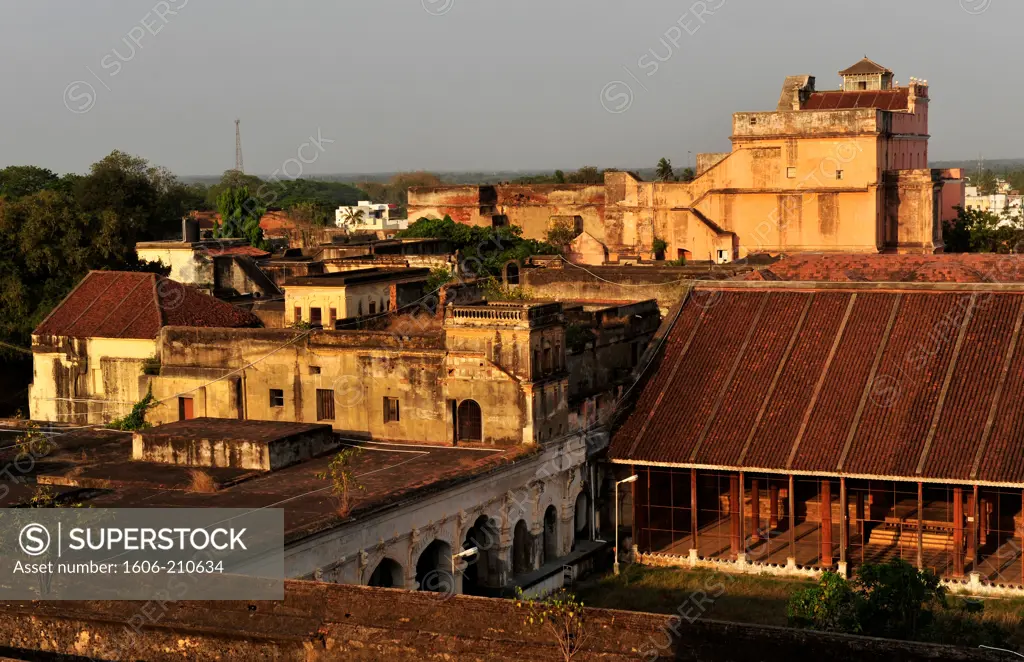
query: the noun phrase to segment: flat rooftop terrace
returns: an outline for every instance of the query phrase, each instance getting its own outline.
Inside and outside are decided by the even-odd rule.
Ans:
[[[0,505],[10,507],[27,505],[40,491],[49,492],[62,501],[100,508],[179,507],[284,508],[286,543],[365,517],[414,497],[430,494],[494,473],[514,460],[538,452],[538,448],[480,449],[372,442],[335,437],[340,447],[360,449],[349,465],[362,489],[353,491],[349,515],[340,516],[330,482],[316,475],[325,472],[337,449],[275,471],[258,471],[235,468],[209,467],[197,468],[172,464],[132,460],[132,434],[108,429],[79,429],[49,436],[54,448],[32,462],[23,458],[15,464],[20,450],[12,440],[0,449],[0,464],[7,465],[20,482],[5,483],[9,488]],[[256,430],[253,436],[272,437],[293,424],[231,421],[219,421],[213,428],[228,424]],[[204,490],[195,489],[194,476],[198,470],[211,479]],[[28,469],[19,473],[17,465]]]

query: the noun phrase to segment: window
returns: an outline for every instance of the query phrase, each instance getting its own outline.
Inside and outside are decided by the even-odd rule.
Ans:
[[[294,309],[294,322],[302,322],[302,308],[297,305]]]
[[[363,314],[363,310],[362,301],[360,300],[357,305],[357,316],[362,316]]]
[[[309,373],[312,375],[317,375],[321,374],[321,367],[317,366],[310,366],[309,369]]]
[[[399,402],[397,398],[383,397],[383,403],[384,423],[397,422],[400,420]]]
[[[843,180],[844,176],[844,174],[843,170],[836,170],[836,179],[839,180]]]
[[[329,328],[333,329],[336,328],[336,324],[337,318],[336,308],[330,306],[329,311]]]
[[[310,322],[311,326],[316,327],[322,327],[322,317],[321,308],[317,307],[310,308]]]
[[[786,172],[787,178],[796,178],[797,171],[796,167],[787,167],[787,171]]]
[[[749,120],[749,124],[752,125],[757,125],[758,121],[758,118],[756,117],[751,117]]]
[[[325,389],[316,389],[317,421],[332,421],[335,417],[335,406],[334,391]]]
[[[861,81],[857,83],[857,89],[860,90],[867,90],[868,85],[866,81]]]
[[[284,406],[284,391],[281,389],[270,389],[269,392],[270,408],[280,408]]]
[[[369,303],[369,307],[368,309],[369,315],[375,315],[376,313],[376,305],[377,307],[376,301],[370,301]]]

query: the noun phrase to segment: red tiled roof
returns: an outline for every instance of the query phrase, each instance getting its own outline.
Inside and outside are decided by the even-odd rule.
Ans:
[[[172,280],[151,273],[106,271],[91,271],[35,330],[33,334],[73,337],[131,338],[154,339],[163,326],[234,327],[260,327],[260,319],[248,312]]]
[[[761,270],[743,275],[741,280],[788,281],[832,281],[984,283],[1007,283],[1024,282],[1024,256],[1014,255],[981,254],[897,255],[879,254],[805,254],[787,257]]]
[[[834,286],[752,284],[731,288],[696,284],[667,339],[664,354],[623,425],[614,433],[610,453],[614,460],[668,465],[925,480],[1024,484],[1024,333],[1024,290],[963,286],[950,289],[890,284],[880,290],[868,285]]]
[[[892,71],[883,66],[876,63],[865,56],[852,66],[839,72],[839,75],[852,75],[892,73]]]
[[[803,110],[829,110],[863,108],[875,108],[888,111],[908,110],[909,91],[906,87],[891,90],[845,91],[833,91],[815,92],[811,94],[801,108]]]

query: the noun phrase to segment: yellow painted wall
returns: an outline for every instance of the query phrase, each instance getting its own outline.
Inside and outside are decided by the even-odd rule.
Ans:
[[[370,314],[370,302],[375,304],[375,312],[379,313],[387,309],[390,301],[390,282],[341,286],[285,286],[285,323],[289,325],[296,323],[295,308],[302,307],[302,321],[309,322],[311,318],[311,309],[317,307],[321,308],[321,318],[324,325],[328,324],[331,307],[336,310],[337,319],[342,319]]]

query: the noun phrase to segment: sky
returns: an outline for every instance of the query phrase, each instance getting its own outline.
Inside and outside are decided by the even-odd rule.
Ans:
[[[902,84],[912,76],[929,80],[931,92],[930,159],[1024,158],[1024,132],[1019,130],[1024,84],[1016,80],[1024,6],[1020,0],[703,0],[162,0],[0,0],[0,166],[33,164],[63,172],[81,172],[115,148],[142,156],[183,176],[217,174],[234,166],[235,118],[241,119],[245,172],[297,176],[418,170],[451,171],[653,167],[662,155],[682,167],[698,152],[728,151],[732,112],[774,109],[785,75],[815,74],[819,90],[838,87],[837,72],[866,55],[893,70]]]

